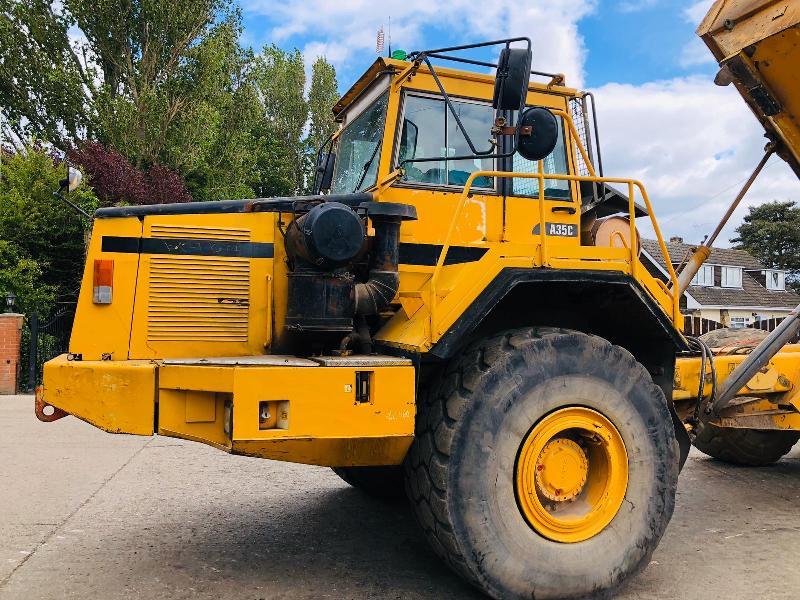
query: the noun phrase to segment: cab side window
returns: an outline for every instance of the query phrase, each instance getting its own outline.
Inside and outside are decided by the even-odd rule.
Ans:
[[[455,160],[448,158],[473,154],[451,112],[441,98],[408,94],[405,99],[403,123],[398,156],[398,166],[403,166],[405,170],[404,182],[443,186],[463,186],[470,174],[477,171],[494,169],[494,159],[479,157]],[[458,116],[478,150],[488,150],[487,141],[492,124],[493,114],[492,106],[485,104],[451,99]],[[473,182],[472,188],[494,188],[494,178],[480,177]],[[441,160],[414,162],[403,162],[414,158],[440,158]]]

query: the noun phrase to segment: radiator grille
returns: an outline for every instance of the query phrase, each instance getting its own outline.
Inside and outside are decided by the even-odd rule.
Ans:
[[[190,257],[150,257],[148,316],[148,342],[167,341],[248,342],[248,314],[250,267],[249,260],[240,258]],[[168,237],[178,237],[171,230]],[[189,228],[181,228],[182,233]]]

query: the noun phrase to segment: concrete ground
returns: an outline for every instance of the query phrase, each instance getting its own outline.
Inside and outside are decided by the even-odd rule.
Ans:
[[[341,482],[330,470],[226,455],[203,445],[162,438],[111,436],[71,417],[46,425],[35,420],[31,396],[0,397],[0,596],[1,600],[50,598],[151,599],[215,598],[226,599],[378,598],[383,599],[473,599],[481,597],[452,574],[429,551],[406,507],[373,501]],[[647,571],[630,583],[619,597],[626,600],[663,599],[797,599],[800,587],[800,452],[796,451],[772,469],[731,468],[694,452],[681,477],[676,514]]]

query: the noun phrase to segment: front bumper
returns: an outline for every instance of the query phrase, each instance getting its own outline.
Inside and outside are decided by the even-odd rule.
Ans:
[[[64,354],[46,363],[39,403],[62,410],[108,432],[147,435],[157,434],[203,442],[231,453],[324,466],[357,466],[401,464],[413,438],[415,410],[415,372],[408,360],[385,357],[349,357],[345,359],[310,360],[287,357],[251,357],[162,361],[137,360],[123,361],[71,361]]]

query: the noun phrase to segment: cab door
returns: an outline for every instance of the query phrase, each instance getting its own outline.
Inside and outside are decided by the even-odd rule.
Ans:
[[[579,186],[577,182],[555,179],[544,179],[544,225],[541,218],[539,180],[528,178],[509,178],[503,189],[505,197],[503,241],[524,247],[539,246],[541,241],[541,229],[543,225],[548,255],[557,256],[560,248],[575,247],[580,246],[580,205]],[[551,154],[542,161],[542,169],[545,174],[574,174],[574,155],[568,129],[558,116],[559,137],[555,148]],[[540,165],[516,154],[506,161],[502,169],[516,173],[537,173]],[[566,110],[568,105],[565,97],[537,94],[534,100],[536,105]],[[532,251],[530,255],[539,256],[538,252]]]
[[[399,122],[395,166],[404,168],[404,177],[384,194],[390,201],[400,201],[416,206],[419,219],[404,224],[401,234],[401,264],[430,267],[438,258],[438,254],[460,201],[466,180],[476,171],[496,171],[496,159],[470,155],[471,150],[453,115],[440,95],[413,90],[405,92]],[[500,239],[502,218],[502,200],[498,193],[498,181],[492,177],[481,176],[474,179],[471,189],[472,195],[458,217],[451,243],[453,247],[445,265],[475,263],[482,254],[476,250]],[[471,98],[451,97],[452,106],[472,140],[491,150],[487,140],[492,124],[493,112],[490,101]],[[423,256],[428,249],[434,253]]]

